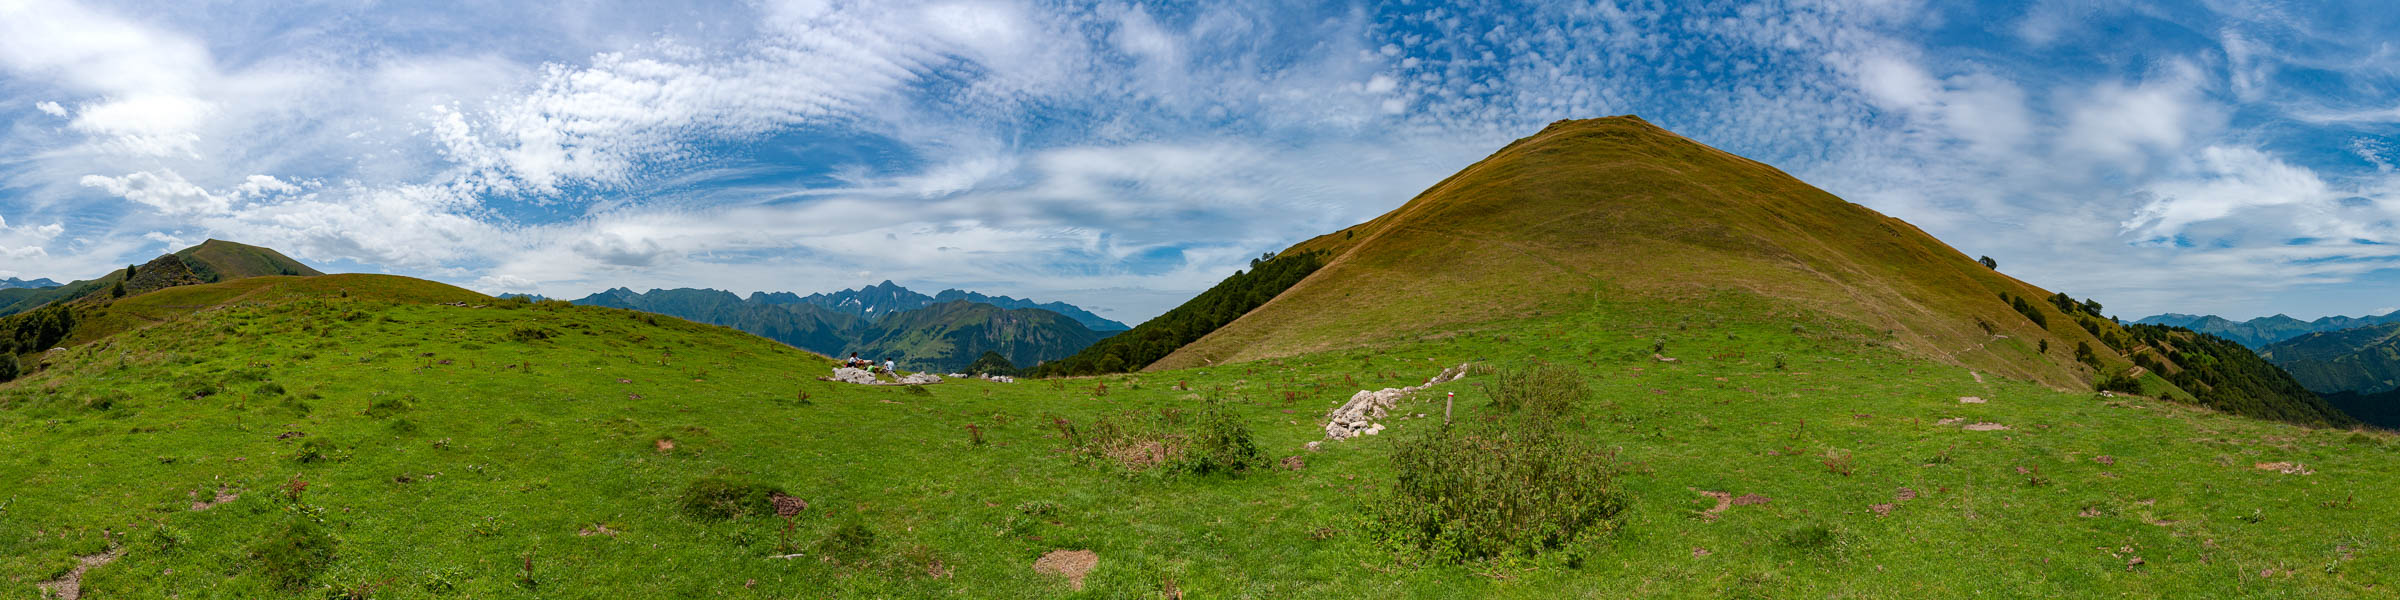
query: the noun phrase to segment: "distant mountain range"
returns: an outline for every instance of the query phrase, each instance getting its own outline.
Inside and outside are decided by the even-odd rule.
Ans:
[[[1127,327],[1062,302],[1045,303],[953,290],[929,297],[887,281],[861,289],[801,296],[790,292],[754,293],[745,298],[723,290],[688,288],[639,292],[619,287],[571,301],[576,304],[641,310],[729,327],[830,356],[846,356],[851,353],[880,360],[888,358],[911,370],[961,370],[986,351],[997,352],[1022,368],[1067,356]],[[1114,329],[1096,330],[1085,322],[1089,320]]]
[[[27,280],[12,277],[0,280],[0,289],[16,289],[57,287],[63,285],[50,279],[42,278]]]
[[[755,292],[748,297],[749,302],[773,305],[808,304],[863,318],[872,318],[899,312],[924,308],[939,303],[962,301],[992,305],[1002,308],[1025,308],[1045,310],[1067,316],[1093,331],[1123,331],[1131,328],[1123,323],[1103,318],[1081,308],[1062,302],[1037,303],[1031,300],[1002,296],[993,296],[955,289],[946,289],[931,297],[887,281],[855,290],[812,294],[804,297],[790,292]]]
[[[2306,334],[2347,329],[2400,322],[2400,310],[2387,315],[2360,317],[2334,316],[2320,318],[2312,321],[2304,321],[2282,314],[2237,322],[2213,315],[2194,315],[2174,313],[2155,315],[2137,320],[2135,324],[2153,324],[2180,327],[2225,338],[2255,349]]]

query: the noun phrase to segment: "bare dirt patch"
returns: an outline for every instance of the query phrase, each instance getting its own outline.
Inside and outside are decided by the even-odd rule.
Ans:
[[[1958,402],[1964,404],[1983,404],[1987,402],[1985,399],[1974,396],[1966,396],[1958,398]]]
[[[2116,462],[2112,455],[2101,455],[2093,458],[2094,462],[2105,465],[2112,465]]]
[[[1889,503],[1871,505],[1870,508],[1878,517],[1888,516],[1895,508],[1895,504]]]
[[[1733,499],[1732,504],[1738,506],[1747,506],[1767,504],[1772,501],[1770,498],[1754,493],[1749,493]]]
[[[621,532],[613,529],[604,524],[595,523],[578,530],[576,535],[580,537],[602,536],[613,537],[621,534]]]
[[[1918,492],[1908,487],[1902,487],[1897,489],[1894,496],[1896,502],[1906,502],[1914,499],[1918,497]]]
[[[1072,588],[1078,590],[1083,588],[1085,576],[1096,566],[1098,558],[1097,553],[1087,550],[1054,550],[1039,558],[1033,565],[1033,569],[1038,573],[1061,576],[1067,578]]]
[[[197,490],[190,495],[195,499],[190,507],[191,511],[204,511],[219,505],[239,498],[239,494],[234,494],[223,488],[219,488],[213,494],[211,498],[205,499],[199,499]]]
[[[90,570],[110,563],[122,557],[124,550],[119,548],[100,554],[77,557],[77,564],[59,579],[41,583],[37,586],[45,597],[52,597],[68,600],[76,600],[82,597],[81,581],[85,574]]]
[[[1715,500],[1715,505],[1711,508],[1702,511],[1703,518],[1712,521],[1720,517],[1723,512],[1730,508],[1732,496],[1729,492],[1721,492],[1698,490],[1692,490],[1702,495]]]
[[[2010,430],[2010,427],[2002,424],[1987,422],[1979,422],[1963,426],[1963,429],[1970,431],[1999,431]]]
[[[1305,461],[1301,456],[1295,455],[1283,459],[1281,465],[1284,469],[1292,471],[1299,471],[1305,469]]]
[[[676,447],[676,443],[672,439],[661,438],[654,441],[654,447],[658,453],[668,453],[673,451]]]
[[[2254,469],[2277,471],[2289,475],[2307,475],[2315,473],[2303,464],[2281,461],[2275,462],[2262,462],[2254,464]]]

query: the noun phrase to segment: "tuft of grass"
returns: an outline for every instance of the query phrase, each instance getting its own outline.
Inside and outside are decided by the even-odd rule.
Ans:
[[[687,484],[677,499],[679,511],[686,516],[698,520],[730,520],[748,516],[773,513],[772,497],[783,492],[780,488],[768,485],[717,478],[703,478]]]
[[[288,591],[298,591],[308,588],[334,561],[338,542],[325,527],[304,516],[293,516],[286,519],[264,539],[253,544],[249,550],[262,576],[278,588]]]

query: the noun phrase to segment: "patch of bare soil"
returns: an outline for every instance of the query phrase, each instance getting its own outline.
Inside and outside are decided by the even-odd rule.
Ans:
[[[1738,506],[1748,506],[1766,504],[1772,501],[1770,498],[1754,493],[1749,493],[1733,499],[1732,504]]]
[[[1715,505],[1711,508],[1704,510],[1702,514],[1704,519],[1713,521],[1720,517],[1723,512],[1730,508],[1732,497],[1731,493],[1699,490],[1694,491],[1715,500]]]
[[[581,537],[601,536],[614,537],[622,533],[603,524],[594,523],[578,530],[577,535]]]
[[[238,499],[239,495],[231,493],[223,488],[218,488],[209,499],[198,499],[198,491],[190,493],[194,500],[190,507],[191,511],[204,511],[226,502]]]
[[[808,503],[799,498],[779,493],[771,495],[770,500],[776,514],[780,518],[790,519],[798,516],[809,507]]]
[[[82,597],[81,581],[84,575],[90,570],[110,563],[122,557],[123,549],[119,548],[100,554],[77,557],[77,564],[59,579],[41,583],[37,585],[44,597],[52,597],[67,600],[76,600]]]
[[[2109,465],[2115,464],[2115,459],[2110,455],[2101,455],[2093,458],[2093,461],[2100,464]]]
[[[1039,558],[1032,566],[1037,573],[1066,577],[1073,589],[1082,590],[1086,575],[1096,566],[1098,558],[1097,553],[1087,550],[1054,550]]]
[[[1902,487],[1897,489],[1894,497],[1896,502],[1906,502],[1914,499],[1918,497],[1918,492],[1908,487]]]
[[[1878,517],[1888,516],[1895,508],[1895,504],[1889,503],[1871,505],[1870,508]]]
[[[1985,399],[1974,396],[1966,396],[1958,398],[1958,402],[1964,404],[1983,404],[1987,402]]]
[[[2254,464],[2254,469],[2277,471],[2289,475],[2308,475],[2315,472],[2302,464],[2282,461],[2276,462],[2262,462]]]
[[[1697,557],[1702,557],[1709,556],[1712,552],[1704,548],[1698,547],[1692,548],[1692,556]]]
[[[1295,455],[1283,459],[1281,465],[1284,469],[1292,471],[1299,471],[1305,469],[1305,461],[1301,456]]]
[[[2010,427],[2002,424],[1987,422],[1979,422],[1963,426],[1963,429],[1969,431],[1998,431],[2009,430]]]
[[[672,439],[661,438],[654,441],[654,447],[658,453],[667,453],[671,452],[676,448],[676,444]]]
[[[1954,417],[1952,418],[1947,418],[1941,419],[1936,422],[1937,426],[1947,426],[1963,422],[1964,418],[1958,418]]]

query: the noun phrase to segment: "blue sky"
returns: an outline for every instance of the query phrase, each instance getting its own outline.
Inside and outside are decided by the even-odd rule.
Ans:
[[[825,291],[885,281],[1068,301],[1131,323],[1162,312],[1262,253],[1384,213],[1439,179],[1553,120],[1632,113],[1712,145],[1774,164],[1833,193],[1908,221],[2039,286],[2099,299],[2125,318],[2170,311],[2248,316],[2384,313],[2400,306],[2400,12],[2374,2],[1917,2],[1898,0],[1450,5],[1446,3],[657,2],[433,3],[0,2],[0,276],[83,278],[211,237],[268,245],[327,269],[419,275],[484,291],[576,296],[614,286]]]

